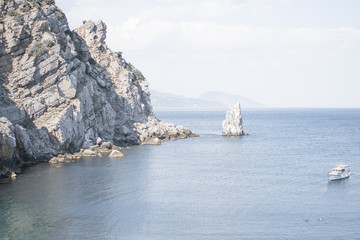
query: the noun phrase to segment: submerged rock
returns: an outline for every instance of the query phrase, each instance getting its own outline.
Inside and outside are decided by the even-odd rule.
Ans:
[[[241,108],[240,103],[237,103],[227,111],[226,115],[226,119],[223,121],[222,126],[223,127],[222,134],[224,136],[240,136],[244,135],[243,124],[243,122],[241,112]]]

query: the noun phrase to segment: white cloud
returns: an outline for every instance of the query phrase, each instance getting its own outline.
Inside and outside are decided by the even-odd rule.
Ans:
[[[128,19],[123,23],[118,26],[111,26],[112,35],[111,37],[117,41],[116,47],[124,46],[134,50],[141,50],[154,44],[168,40],[180,42],[198,48],[224,49],[241,48],[254,46],[263,47],[290,48],[293,54],[296,52],[292,48],[307,49],[311,49],[315,48],[320,51],[332,50],[334,48],[340,48],[344,49],[357,48],[360,40],[360,30],[352,28],[324,29],[308,28],[278,29],[274,28],[252,27],[242,24],[222,24],[208,21],[184,22],[157,20],[148,21],[140,16],[136,16]]]
[[[296,44],[307,44],[318,45],[322,44],[331,45],[334,47],[348,48],[357,46],[360,39],[360,29],[348,28],[325,29],[307,28],[296,28],[285,31],[282,37],[284,41],[288,41],[289,43]]]
[[[228,16],[239,17],[243,14],[255,8],[262,9],[268,9],[281,4],[290,4],[291,0],[253,0],[235,1],[225,0],[181,1],[141,1],[135,4],[128,0],[123,1],[105,0],[77,0],[67,13],[69,21],[74,28],[82,24],[82,20],[94,19],[93,20],[103,19],[109,27],[109,35],[108,42],[117,48],[123,48],[131,50],[141,50],[154,44],[172,39],[201,48],[211,48],[224,49],[246,47],[250,45],[291,47],[287,50],[295,54],[294,47],[304,48],[315,47],[326,48],[333,47],[348,48],[355,47],[360,40],[359,29],[349,28],[318,29],[314,28],[292,28],[258,27],[234,21],[217,21],[221,18]],[[149,2],[159,4],[145,4]],[[59,0],[60,3],[68,0]]]
[[[219,24],[211,22],[189,22],[185,23],[180,23],[181,31],[181,36],[185,41],[202,48],[208,48],[227,49],[231,48],[244,47],[248,45],[263,44],[268,44],[273,39],[274,35],[274,30],[269,28],[253,28],[243,24],[231,25]]]
[[[203,91],[216,89],[242,95],[245,91],[245,96],[253,97],[271,106],[310,105],[316,101],[317,92],[322,92],[324,105],[328,101],[330,106],[338,101],[343,105],[353,106],[357,97],[344,101],[349,96],[359,96],[354,90],[360,87],[357,64],[360,53],[360,30],[352,22],[347,25],[346,17],[341,18],[343,24],[318,24],[317,19],[333,17],[330,10],[325,17],[327,9],[322,7],[312,13],[316,14],[310,22],[308,14],[297,10],[304,2],[295,0],[201,0],[197,1],[183,0],[141,0],[137,1],[123,0],[119,1],[109,0],[76,0],[72,2],[68,0],[58,0],[56,4],[63,3],[71,4],[65,10],[72,28],[81,25],[82,20],[91,19],[95,20],[102,19],[108,26],[108,44],[115,51],[123,51],[125,57],[139,67],[149,79],[151,86],[163,90],[181,94],[191,92],[192,97]],[[301,99],[303,93],[310,97]],[[334,98],[334,91],[340,97]],[[282,19],[282,12],[286,16]]]
[[[109,26],[109,30],[111,33],[107,40],[109,44],[114,46],[117,48],[124,47],[131,50],[141,50],[149,46],[154,43],[158,42],[170,35],[174,28],[174,24],[170,22],[158,20],[154,20],[146,23],[142,22],[140,18],[132,17],[119,26]]]

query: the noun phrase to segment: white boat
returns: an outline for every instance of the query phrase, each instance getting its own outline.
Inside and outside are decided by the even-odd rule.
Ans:
[[[328,176],[330,181],[339,180],[347,178],[350,176],[350,169],[349,165],[343,164],[344,163],[339,163],[329,172]]]

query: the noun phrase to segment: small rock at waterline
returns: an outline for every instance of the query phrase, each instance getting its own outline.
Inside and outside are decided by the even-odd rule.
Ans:
[[[146,145],[159,145],[161,144],[161,140],[159,138],[155,137],[156,138],[151,138],[150,140],[146,141],[145,141],[141,144]]]
[[[49,163],[54,164],[58,164],[59,162],[57,157],[53,157],[53,158],[49,160]]]
[[[109,155],[109,157],[115,158],[119,158],[124,156],[124,154],[117,150],[113,150]]]
[[[89,149],[87,149],[82,152],[82,156],[91,157],[97,156],[97,153],[96,152]]]

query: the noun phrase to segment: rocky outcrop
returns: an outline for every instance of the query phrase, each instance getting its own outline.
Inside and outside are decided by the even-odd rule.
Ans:
[[[155,145],[160,144],[161,141],[172,140],[180,139],[190,137],[197,137],[198,135],[191,132],[189,129],[182,126],[181,125],[177,126],[171,123],[165,123],[156,119],[156,118],[149,116],[146,122],[142,123],[138,122],[133,125],[135,126],[139,141],[143,144],[151,144]]]
[[[243,122],[241,112],[241,108],[240,103],[237,103],[227,111],[226,115],[226,119],[223,121],[222,126],[223,127],[222,134],[224,136],[239,136],[244,135],[243,124]]]
[[[121,52],[113,52],[106,46],[106,25],[101,21],[96,22],[86,21],[84,25],[73,31],[69,29],[66,17],[52,0],[35,0],[31,1],[19,0],[8,1],[0,0],[0,116],[2,120],[0,137],[1,149],[0,169],[5,168],[16,171],[23,165],[40,161],[48,161],[59,154],[72,153],[92,146],[100,141],[113,143],[117,145],[141,144],[154,141],[194,136],[189,129],[158,121],[153,111],[148,84],[141,72],[123,58]]]

